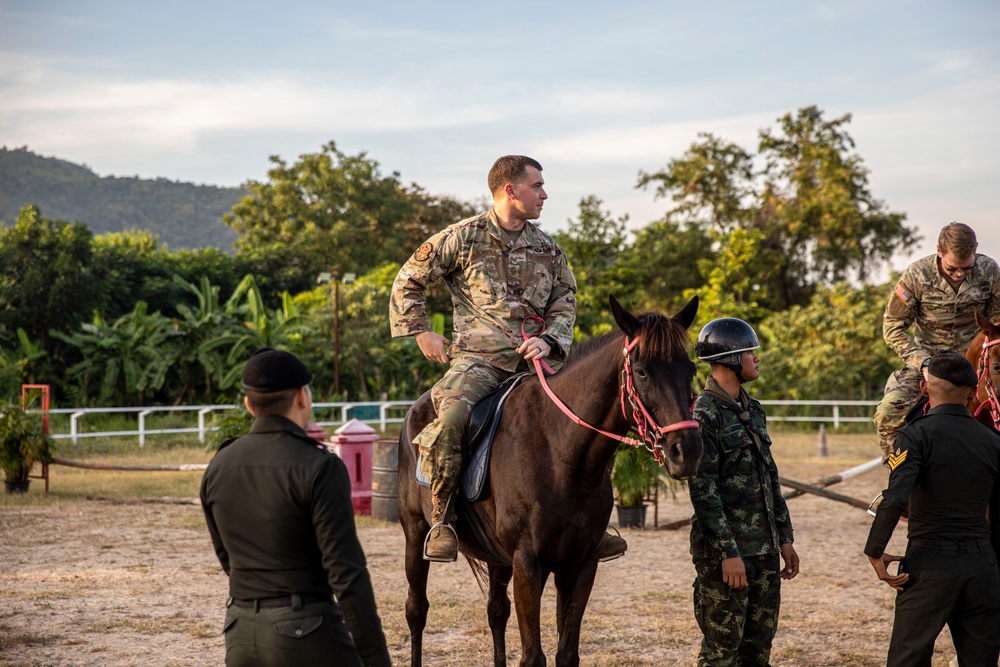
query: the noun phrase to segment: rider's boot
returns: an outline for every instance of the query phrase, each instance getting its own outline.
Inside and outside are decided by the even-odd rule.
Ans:
[[[618,534],[605,533],[601,541],[598,546],[596,556],[599,561],[603,562],[616,559],[624,555],[628,547],[627,541]]]
[[[452,562],[457,559],[458,551],[458,542],[456,533],[450,524],[449,510],[450,498],[439,498],[436,494],[433,498],[432,525],[424,544],[424,552],[423,556],[425,560],[437,562]]]

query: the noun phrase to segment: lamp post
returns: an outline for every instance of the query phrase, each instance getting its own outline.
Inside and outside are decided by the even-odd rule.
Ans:
[[[356,280],[356,274],[352,273],[345,273],[340,280],[332,280],[330,273],[322,273],[318,279],[321,282],[333,282],[334,294],[334,393],[339,396],[340,392],[339,378],[340,368],[339,313],[339,284],[353,284]]]

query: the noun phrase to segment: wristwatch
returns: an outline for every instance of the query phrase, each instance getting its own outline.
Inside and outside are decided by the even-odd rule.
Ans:
[[[553,337],[548,334],[542,333],[539,338],[547,343],[550,347],[554,349],[558,349],[558,343]]]

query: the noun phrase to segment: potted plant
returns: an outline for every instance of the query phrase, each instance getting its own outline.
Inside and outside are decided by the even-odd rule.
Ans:
[[[30,481],[28,477],[35,462],[50,462],[52,439],[44,433],[39,415],[28,415],[19,406],[7,404],[0,406],[0,467],[5,473],[5,486],[7,493],[23,493],[27,491]]]
[[[617,452],[611,477],[612,484],[618,501],[617,508],[620,527],[643,527],[645,523],[646,506],[644,502],[647,495],[655,488],[665,486],[664,477],[665,471],[657,462],[650,451],[645,448],[622,444]]]

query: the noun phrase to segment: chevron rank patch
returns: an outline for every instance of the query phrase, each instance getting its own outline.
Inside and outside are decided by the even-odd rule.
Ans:
[[[901,283],[895,288],[894,292],[897,297],[905,303],[907,303],[912,298],[912,294],[908,291],[905,288]]]
[[[906,460],[908,450],[902,451],[897,448],[896,451],[889,456],[887,462],[891,470],[893,471]]]

